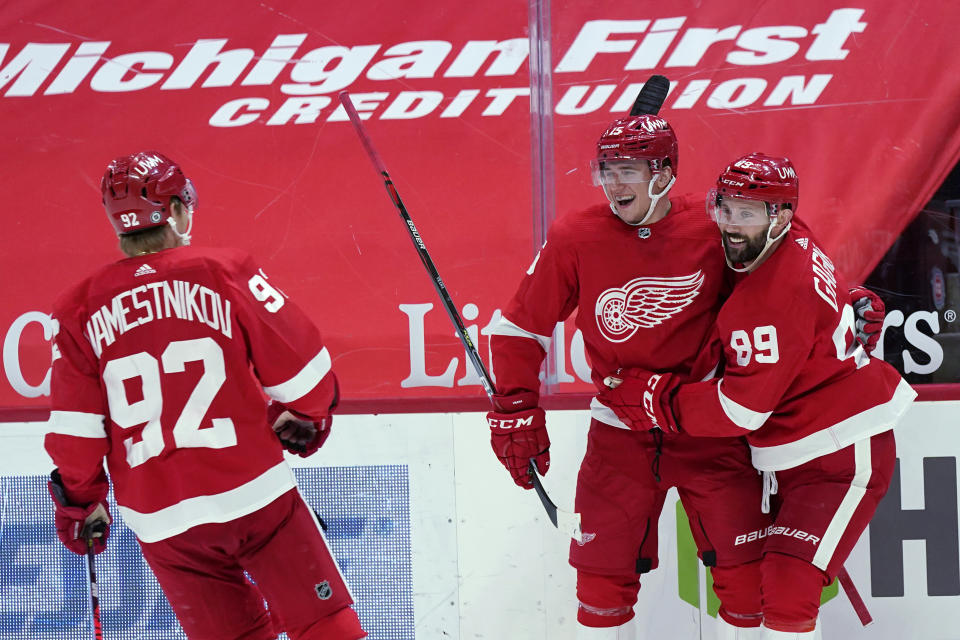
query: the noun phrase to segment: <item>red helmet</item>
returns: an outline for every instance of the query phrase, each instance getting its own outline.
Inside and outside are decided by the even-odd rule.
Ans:
[[[789,158],[769,156],[759,152],[746,155],[729,165],[718,177],[716,187],[717,200],[725,195],[766,202],[769,206],[767,211],[771,215],[775,215],[782,205],[787,205],[795,213],[797,209],[798,201],[799,182],[794,168]]]
[[[651,171],[659,171],[667,164],[672,167],[674,177],[678,173],[678,146],[675,133],[667,121],[658,115],[647,114],[619,119],[610,126],[601,136],[597,144],[597,163],[618,159],[646,159],[650,164]]]
[[[128,234],[166,224],[171,214],[170,207],[171,197],[178,197],[190,211],[197,205],[197,194],[190,180],[186,178],[178,165],[158,152],[146,151],[117,158],[108,165],[101,182],[102,201],[109,219],[118,235]]]

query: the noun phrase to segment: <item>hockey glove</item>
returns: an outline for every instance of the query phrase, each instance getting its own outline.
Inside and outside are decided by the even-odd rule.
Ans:
[[[873,352],[879,340],[885,315],[885,306],[881,298],[874,292],[864,287],[860,286],[849,289],[849,293],[856,316],[856,338],[863,346],[868,355]]]
[[[269,424],[286,450],[302,457],[308,457],[317,451],[329,437],[332,420],[332,416],[326,416],[317,421],[290,410],[281,403],[271,402],[267,408],[267,419]]]
[[[527,489],[533,488],[533,483],[528,470],[530,459],[534,457],[537,470],[542,476],[549,470],[550,458],[549,449],[550,443],[545,424],[545,412],[536,405],[537,394],[530,392],[509,395],[494,395],[492,401],[495,409],[487,414],[487,421],[491,431],[491,445],[498,459],[509,472],[517,485]]]
[[[641,431],[655,429],[676,433],[680,431],[670,404],[673,396],[679,386],[679,380],[671,373],[660,374],[636,368],[619,369],[617,373],[604,379],[605,388],[600,391],[598,398],[603,404],[611,408],[620,419],[633,430]]]
[[[73,553],[85,555],[91,546],[95,555],[104,551],[109,533],[109,526],[112,521],[107,505],[105,493],[102,499],[84,506],[72,505],[67,499],[65,489],[58,469],[54,469],[48,484],[48,489],[55,504],[55,526],[58,538]]]

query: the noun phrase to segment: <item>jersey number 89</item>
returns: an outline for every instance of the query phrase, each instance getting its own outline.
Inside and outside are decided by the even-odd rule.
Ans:
[[[780,357],[776,329],[772,324],[754,328],[752,343],[748,333],[743,330],[736,330],[731,333],[730,346],[735,352],[737,366],[748,366],[752,357],[758,363],[777,363]],[[836,350],[836,356],[840,361],[852,359],[857,369],[869,364],[869,358],[856,338],[855,314],[851,306],[847,303],[840,312],[840,320],[832,335],[832,340]]]
[[[736,330],[731,333],[730,347],[736,352],[736,361],[738,366],[745,366],[749,364],[752,355],[757,363],[775,363],[779,361],[779,352],[776,329],[773,325],[757,326],[753,331],[753,343],[745,330]]]

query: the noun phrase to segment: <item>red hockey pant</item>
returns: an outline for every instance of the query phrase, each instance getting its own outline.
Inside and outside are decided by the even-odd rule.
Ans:
[[[750,533],[766,529],[772,518],[761,513],[762,479],[751,464],[748,446],[742,438],[696,438],[688,435],[639,432],[616,428],[594,420],[591,424],[586,454],[578,476],[576,510],[582,514],[583,543],[571,542],[570,562],[578,571],[581,622],[589,626],[615,626],[632,617],[641,574],[658,567],[658,521],[669,488],[676,487],[689,521],[700,558],[714,569],[715,590],[722,603],[721,614],[735,626],[756,626],[760,619],[759,562],[764,541],[755,535],[747,542]],[[607,577],[602,583],[584,574]]]
[[[774,501],[775,521],[766,531],[763,561],[761,565],[764,625],[782,631],[811,631],[818,614],[822,588],[834,579],[870,520],[888,488],[895,464],[896,452],[893,431],[887,431],[796,467],[776,472],[779,491]]]
[[[275,638],[280,629],[285,630],[292,639],[325,638],[332,640],[354,640],[365,637],[355,613],[349,607],[353,600],[313,514],[295,488],[261,509],[229,522],[196,526],[179,535],[154,543],[140,543],[144,556],[157,578],[187,636],[192,640],[265,640]],[[244,571],[248,572],[256,585],[246,579]],[[264,599],[269,607],[269,613],[264,607]]]

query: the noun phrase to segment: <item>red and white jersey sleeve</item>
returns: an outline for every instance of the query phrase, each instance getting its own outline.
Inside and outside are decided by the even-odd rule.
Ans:
[[[272,283],[248,255],[238,251],[185,247],[125,260],[107,266],[65,294],[55,306],[54,317],[59,323],[51,380],[52,410],[45,446],[63,476],[69,499],[80,504],[101,498],[105,488],[104,455],[124,521],[145,543],[164,539],[199,524],[228,521],[257,510],[296,485],[277,439],[266,421],[264,392],[303,414],[319,417],[328,413],[336,401],[337,388],[328,353],[313,322]]]
[[[703,212],[702,196],[674,197],[668,217],[648,227],[630,226],[612,214],[608,205],[600,205],[559,218],[551,227],[545,245],[527,271],[491,337],[492,367],[499,393],[539,392],[539,371],[556,325],[577,310],[575,324],[581,333],[593,383],[599,387],[603,378],[622,366],[673,372],[689,380],[702,380],[717,364],[719,353],[710,361],[704,355],[721,301],[731,288],[716,227]],[[610,409],[593,399],[591,416],[607,424],[627,428]]]
[[[798,225],[764,263],[740,281],[716,320],[726,363],[723,378],[681,386],[672,404],[682,430],[695,435],[714,436],[747,435],[755,467],[766,472],[790,468],[894,427],[916,394],[889,363],[868,358],[855,338],[855,318],[845,283],[806,229]]]
[[[57,309],[54,313],[55,332],[52,349],[51,396],[51,412],[46,439],[46,449],[60,470],[67,498],[72,504],[82,505],[105,500],[109,488],[103,462],[110,448],[106,425],[107,403],[101,384],[99,364],[90,344],[84,336],[78,306],[68,309]]]
[[[568,244],[559,237],[556,231],[551,230],[548,239],[527,271],[518,290],[502,314],[500,322],[494,327],[491,338],[492,367],[498,393],[540,392],[539,372],[556,324],[566,319],[577,306],[578,281],[575,269],[575,258]]]
[[[266,394],[271,398],[300,413],[318,419],[330,414],[339,401],[337,379],[333,372],[330,353],[323,343],[319,331],[309,317],[279,289],[270,285],[266,275],[250,257],[246,256],[237,270],[224,274],[226,286],[233,288],[238,305],[239,327],[245,334],[249,349],[249,358]]]

